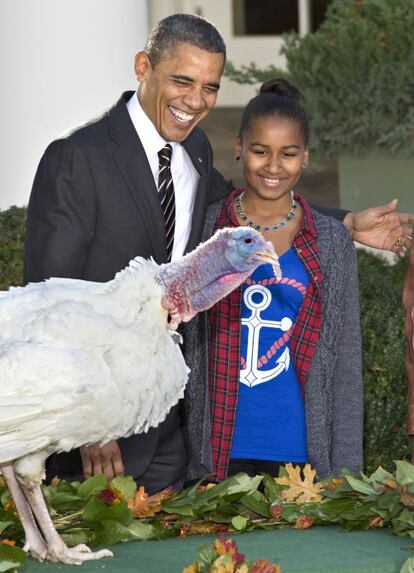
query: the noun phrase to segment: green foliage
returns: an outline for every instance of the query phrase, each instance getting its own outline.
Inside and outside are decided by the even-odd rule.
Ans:
[[[414,37],[414,2],[405,0],[334,0],[328,9],[326,19],[317,32],[301,38],[296,35],[287,35],[282,52],[286,57],[289,79],[302,90],[312,129],[312,146],[321,156],[345,151],[355,154],[374,148],[405,156],[414,157]],[[240,83],[257,83],[281,73],[273,66],[262,71],[252,64],[236,71],[230,64],[225,72],[230,78]]]
[[[369,254],[359,251],[358,256],[363,344],[365,395],[365,417],[364,440],[365,468],[369,473],[380,465],[386,468],[392,468],[392,460],[404,458],[408,453],[408,439],[406,434],[407,422],[407,379],[404,361],[406,349],[404,330],[404,315],[401,303],[401,293],[408,260],[400,260],[395,266],[388,266]]]
[[[21,285],[23,280],[23,253],[25,233],[26,209],[22,207],[12,207],[7,210],[0,212],[0,290],[4,290],[12,286]]]
[[[27,557],[27,555],[25,551],[19,547],[14,546],[10,545],[5,545],[0,543],[0,572],[12,572],[21,567],[24,563]]]

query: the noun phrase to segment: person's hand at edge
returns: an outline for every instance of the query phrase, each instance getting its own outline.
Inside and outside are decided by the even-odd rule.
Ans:
[[[98,474],[105,474],[109,481],[115,477],[124,475],[124,467],[119,446],[116,440],[112,440],[103,445],[102,447],[96,444],[81,447],[80,450],[83,467],[83,471],[85,479]]]
[[[347,213],[343,222],[350,232],[353,239],[363,245],[393,252],[402,258],[409,251],[413,237],[414,219],[414,214],[398,213],[395,211],[399,201],[395,199],[383,206],[373,207],[357,213]]]

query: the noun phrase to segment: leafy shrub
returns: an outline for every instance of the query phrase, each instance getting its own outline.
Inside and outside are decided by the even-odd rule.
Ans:
[[[25,207],[14,207],[4,211],[0,211],[0,291],[11,287],[23,284],[23,254],[25,233],[26,211]]]
[[[393,266],[388,266],[372,255],[359,251],[358,256],[363,344],[365,395],[364,464],[368,473],[372,472],[380,465],[388,469],[393,469],[392,461],[403,458],[408,454],[407,421],[407,380],[405,364],[406,341],[404,331],[404,315],[401,303],[401,295],[407,264],[407,260],[402,260]]]
[[[333,0],[327,11],[326,18],[317,32],[301,37],[294,35],[285,35],[285,44],[281,51],[286,56],[288,77],[303,93],[305,106],[309,115],[312,132],[311,145],[321,156],[345,151],[354,154],[374,148],[405,156],[414,157],[414,36],[414,2],[405,0]],[[261,70],[252,64],[237,71],[230,63],[225,74],[238,83],[256,83],[277,75],[287,75],[272,66]]]
[[[390,267],[372,255],[359,250],[358,257],[361,303],[361,316],[363,336],[365,395],[365,465],[367,472],[372,472],[380,465],[392,470],[392,460],[403,458],[408,452],[408,440],[406,435],[407,415],[407,407],[406,403],[407,389],[406,373],[404,363],[406,346],[403,325],[404,318],[401,303],[401,292],[408,261],[403,260]],[[13,207],[6,211],[0,212],[0,289],[5,289],[12,285],[22,284],[22,268],[25,220],[26,212],[24,208]]]

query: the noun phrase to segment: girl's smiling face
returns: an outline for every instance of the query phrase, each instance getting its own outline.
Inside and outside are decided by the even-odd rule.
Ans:
[[[246,184],[246,191],[255,194],[261,198],[271,200],[279,199],[289,194],[299,179],[304,165],[308,159],[308,150],[305,144],[303,135],[296,121],[292,119],[273,115],[253,118],[245,132],[236,139],[236,155],[241,156]]]

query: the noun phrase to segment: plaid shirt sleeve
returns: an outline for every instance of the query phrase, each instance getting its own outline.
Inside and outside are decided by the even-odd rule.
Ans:
[[[309,285],[292,333],[291,347],[295,368],[303,391],[320,333],[322,321],[322,298],[321,294],[322,276],[317,246],[317,232],[312,211],[306,201],[299,196],[295,195],[295,199],[301,204],[304,214],[302,229],[295,238],[293,245],[309,276]]]
[[[226,477],[232,443],[237,406],[239,382],[241,333],[240,329],[241,299],[241,286],[213,307],[209,312],[210,337],[209,342],[209,384],[211,407],[212,437],[213,474],[209,479],[219,481]],[[303,208],[304,218],[301,230],[292,244],[309,274],[310,282],[292,334],[291,348],[300,383],[303,388],[309,370],[321,327],[322,312],[321,291],[320,287],[322,278],[317,250],[317,235],[312,210],[302,198],[294,196]],[[224,202],[216,223],[216,229],[224,227],[234,227],[239,225],[232,208],[233,198],[243,190],[238,189],[229,195]]]

